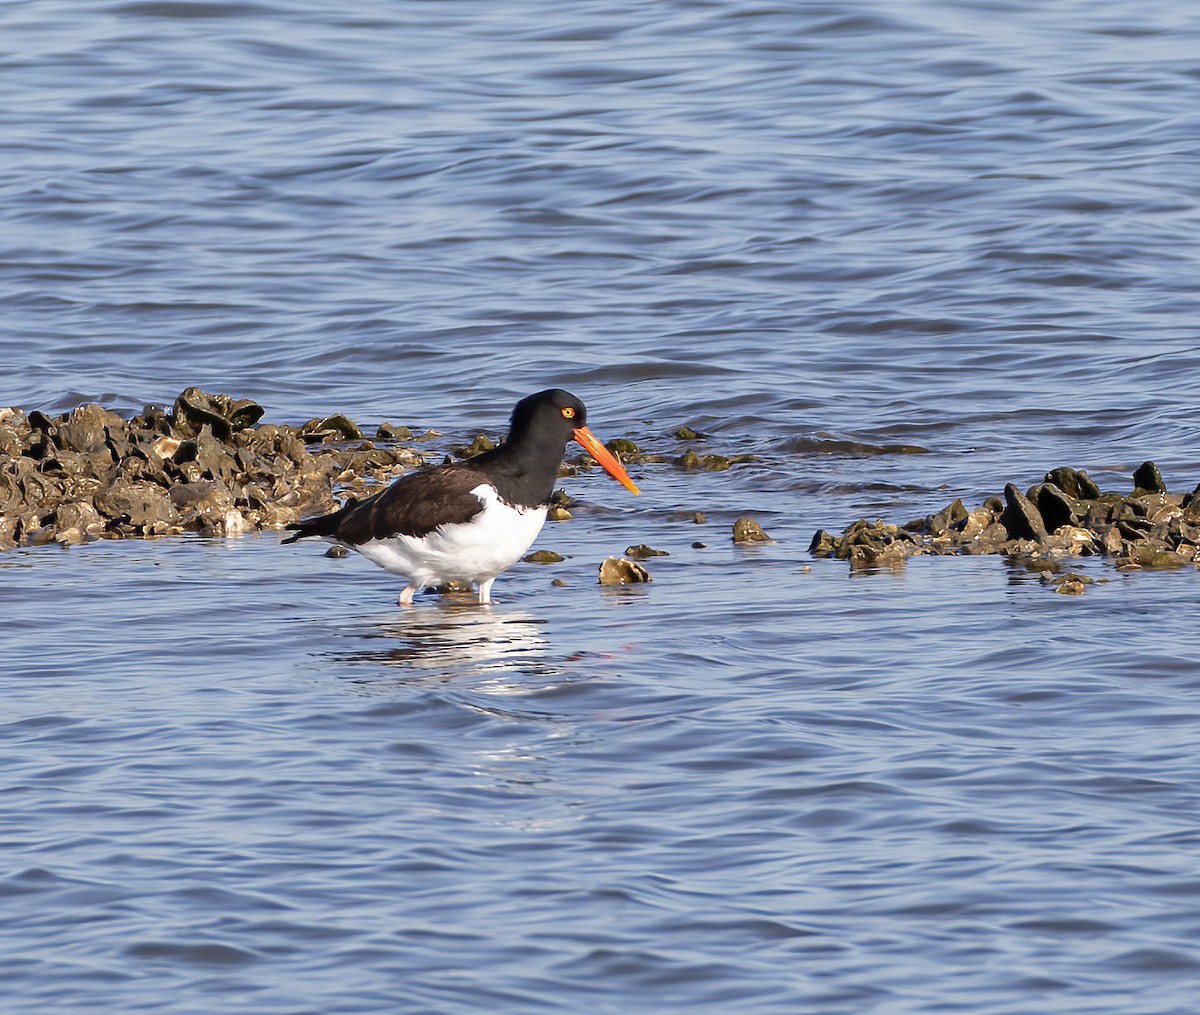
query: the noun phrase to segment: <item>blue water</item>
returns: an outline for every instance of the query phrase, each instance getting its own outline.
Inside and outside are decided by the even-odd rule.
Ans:
[[[262,401],[270,421],[295,423],[330,412],[439,430],[434,449],[502,427],[515,398],[555,383],[583,396],[594,431],[678,456],[680,423],[709,435],[697,450],[757,457],[724,473],[641,466],[637,500],[599,474],[567,480],[577,517],[548,527],[537,545],[567,555],[559,566],[523,564],[498,580],[492,610],[428,597],[400,611],[395,580],[358,559],[332,560],[268,533],[221,541],[179,538],[12,551],[0,556],[2,751],[0,1012],[311,1013],[1022,1013],[1192,1015],[1200,960],[1198,574],[1120,573],[1094,559],[1080,568],[1097,582],[1072,598],[993,558],[916,559],[899,573],[857,575],[806,553],[811,533],[865,516],[903,521],[1070,464],[1117,490],[1150,458],[1176,491],[1199,483],[1200,13],[1176,2],[684,4],[389,3],[25,2],[0,6],[0,264],[2,403],[57,412],[92,399],[131,413],[193,385]],[[594,583],[598,561],[640,541],[661,548],[650,586],[609,590]],[[736,548],[728,528],[740,514],[756,515],[776,541]]]

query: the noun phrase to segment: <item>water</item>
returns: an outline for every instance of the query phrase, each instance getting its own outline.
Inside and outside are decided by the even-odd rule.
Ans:
[[[1073,464],[1112,488],[1152,457],[1174,490],[1197,484],[1200,16],[1178,3],[914,3],[396,4],[109,2],[81,5],[39,0],[0,8],[2,403],[57,412],[88,399],[134,412],[191,384],[261,400],[271,421],[296,422],[330,411],[442,430],[446,444],[500,426],[516,397],[558,383],[586,398],[595,431],[676,455],[681,422],[710,435],[700,450],[758,456],[724,474],[643,467],[638,500],[597,474],[567,484],[583,508],[538,541],[568,556],[556,567],[521,565],[498,580],[491,611],[429,599],[401,612],[389,575],[263,534],[223,542],[188,538],[17,551],[0,556],[4,672],[1,1011],[206,1013],[479,1012],[1190,1013],[1200,964],[1197,573],[1120,574],[1093,560],[1084,597],[1055,596],[1030,575],[992,559],[915,559],[901,575],[857,575],[805,553],[811,533],[865,515],[902,521]],[[665,550],[645,588],[599,589],[597,561],[642,540]],[[734,548],[728,526],[755,514],[777,541]]]

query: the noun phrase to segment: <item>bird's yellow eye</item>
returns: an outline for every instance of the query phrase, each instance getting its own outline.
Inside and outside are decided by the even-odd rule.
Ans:
[[[561,409],[562,416],[567,419],[572,419],[575,415],[575,408],[567,406]]]

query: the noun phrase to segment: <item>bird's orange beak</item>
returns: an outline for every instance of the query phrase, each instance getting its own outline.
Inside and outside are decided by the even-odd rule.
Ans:
[[[604,469],[611,476],[636,495],[641,493],[624,468],[616,458],[591,432],[587,427],[583,426],[578,428],[573,431],[574,438]]]

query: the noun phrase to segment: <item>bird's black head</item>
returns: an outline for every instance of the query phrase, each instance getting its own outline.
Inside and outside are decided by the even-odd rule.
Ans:
[[[508,471],[537,477],[535,485],[543,501],[549,498],[567,442],[574,439],[613,477],[635,494],[640,492],[619,461],[586,426],[587,412],[581,400],[563,389],[547,389],[524,398],[514,407],[508,439],[502,446],[475,459],[480,464],[495,468],[500,461]]]
[[[526,434],[537,433],[552,441],[560,440],[564,446],[576,430],[586,425],[586,408],[578,397],[562,389],[553,388],[544,390],[528,396],[519,401],[514,408],[511,419],[509,441],[520,440]]]

